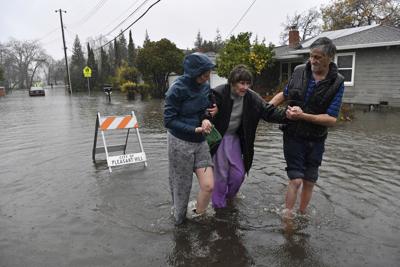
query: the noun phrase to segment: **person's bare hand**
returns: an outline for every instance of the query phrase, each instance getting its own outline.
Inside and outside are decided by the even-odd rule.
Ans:
[[[206,119],[202,121],[202,125],[203,133],[209,134],[211,132],[212,126],[211,122],[208,120]]]
[[[212,108],[208,108],[207,110],[213,118],[218,112],[218,108],[216,104],[215,105],[214,103]]]
[[[292,106],[294,107],[288,106],[287,110],[286,111],[286,117],[291,120],[296,120],[300,119],[303,113],[303,110],[298,106]]]
[[[201,127],[196,127],[195,129],[195,133],[203,133],[203,128]]]

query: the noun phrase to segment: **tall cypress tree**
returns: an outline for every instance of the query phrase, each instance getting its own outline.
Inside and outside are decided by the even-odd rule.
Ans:
[[[220,33],[219,29],[217,29],[216,32],[216,36],[214,40],[214,52],[218,53],[223,47],[224,46],[224,42]]]
[[[136,55],[135,46],[133,42],[131,31],[129,31],[129,35],[128,52],[128,57],[127,61],[129,66],[134,68],[136,60]]]
[[[115,66],[115,61],[116,61],[115,57],[115,53],[114,44],[110,44],[108,50],[108,60],[110,68],[110,75],[114,75],[116,69]]]
[[[118,41],[119,53],[121,61],[122,64],[122,60],[123,61],[127,62],[128,57],[127,42],[125,37],[123,33],[122,33]]]
[[[85,81],[83,75],[83,69],[85,66],[85,62],[86,62],[78,35],[76,35],[75,41],[74,41],[72,54],[71,59],[70,69],[71,75],[70,73],[71,79],[72,87],[74,91],[81,91],[85,89],[86,88],[85,83]]]
[[[149,44],[150,40],[149,35],[147,30],[146,28],[144,43],[143,44],[143,48],[148,42]]]
[[[92,75],[90,79],[91,87],[93,88],[97,86],[98,76],[98,68],[94,55],[93,49],[91,49],[89,44],[88,42],[87,47],[88,55],[87,64],[92,70]]]
[[[198,31],[195,42],[194,43],[194,49],[197,51],[202,51],[203,45],[203,37],[202,39],[200,31]]]
[[[114,56],[115,54],[114,63],[114,70],[116,70],[120,65],[121,67],[121,59],[120,50],[117,39],[114,39]]]
[[[101,49],[100,52],[100,71],[99,82],[101,85],[109,82],[109,80],[112,75],[111,65],[110,62],[109,57],[102,47]]]

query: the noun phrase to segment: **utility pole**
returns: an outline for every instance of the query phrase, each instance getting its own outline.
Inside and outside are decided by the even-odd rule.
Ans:
[[[66,69],[68,80],[69,93],[72,94],[72,88],[70,75],[69,73],[69,69],[67,55],[67,49],[65,43],[64,29],[62,17],[62,12],[66,13],[66,11],[59,9],[60,10],[55,10],[56,14],[58,11],[60,15],[61,28],[63,41],[64,53],[65,59]]]

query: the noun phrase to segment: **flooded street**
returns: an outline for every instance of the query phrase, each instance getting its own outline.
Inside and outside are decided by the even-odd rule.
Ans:
[[[103,93],[67,95],[63,89],[46,89],[46,97],[29,97],[27,91],[15,91],[0,100],[0,266],[249,266],[399,266],[400,257],[400,112],[357,112],[355,121],[342,123],[330,132],[318,183],[311,201],[309,219],[299,218],[292,234],[283,232],[281,214],[287,182],[282,147],[282,135],[277,126],[262,122],[258,129],[253,166],[241,189],[240,196],[226,212],[188,223],[180,228],[175,228],[170,213],[171,202],[168,181],[168,169],[166,132],[162,122],[163,100],[128,101],[124,95],[113,93],[111,105]],[[133,110],[137,115],[143,144],[148,160],[148,167],[141,164],[115,167],[110,175],[105,161],[92,163],[92,149],[97,111],[104,115],[128,115]],[[192,200],[199,187],[194,179]],[[96,158],[105,160],[105,154],[99,154]]]

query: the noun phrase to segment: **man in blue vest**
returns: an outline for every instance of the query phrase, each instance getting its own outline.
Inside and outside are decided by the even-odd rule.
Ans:
[[[313,42],[310,47],[310,56],[307,63],[296,67],[284,92],[280,93],[273,98],[270,103],[276,105],[286,100],[288,104],[286,115],[290,121],[282,127],[283,132],[284,154],[287,165],[286,170],[290,180],[288,186],[285,202],[285,208],[284,217],[289,219],[294,217],[293,209],[295,205],[298,191],[302,187],[300,195],[299,212],[304,215],[312,195],[313,188],[318,178],[318,169],[321,164],[327,132],[327,127],[335,126],[340,109],[344,88],[344,78],[338,71],[336,64],[332,62],[337,49],[329,38],[323,37]]]

